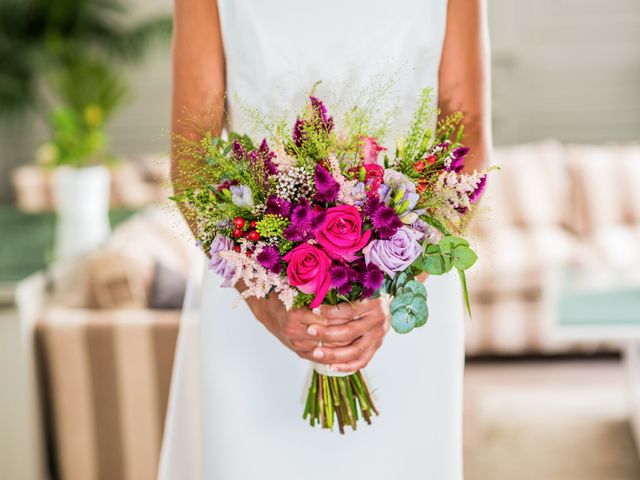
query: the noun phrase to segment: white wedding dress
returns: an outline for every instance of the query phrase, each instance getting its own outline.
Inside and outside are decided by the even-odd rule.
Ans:
[[[210,271],[195,275],[187,297],[177,350],[159,474],[159,480],[458,480],[462,479],[462,431],[463,313],[457,276],[431,277],[426,282],[429,297],[430,319],[427,325],[404,336],[391,332],[365,372],[380,413],[371,426],[363,424],[354,432],[348,429],[346,435],[310,427],[301,417],[311,366],[281,345],[254,317],[234,289],[219,288],[220,280]],[[393,89],[399,114],[391,129],[395,131],[406,126],[422,86],[436,87],[446,19],[446,0],[324,0],[320,3],[303,0],[218,0],[227,66],[228,105],[231,130],[252,130],[238,100],[276,117],[287,110],[292,120],[315,81],[323,80],[316,92],[339,122],[341,99],[355,99],[373,83],[384,83],[384,78],[395,77]]]

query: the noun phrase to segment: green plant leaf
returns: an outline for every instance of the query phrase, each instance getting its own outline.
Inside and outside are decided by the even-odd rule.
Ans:
[[[427,323],[429,315],[428,306],[426,300],[422,298],[416,297],[413,302],[411,306],[412,312],[412,316],[415,318],[414,327],[419,327],[423,326]]]
[[[410,332],[414,328],[415,320],[413,316],[409,312],[406,308],[397,311],[393,313],[392,318],[392,328],[398,333],[402,334]]]
[[[412,280],[407,283],[403,289],[402,294],[410,293],[414,297],[422,297],[426,302],[427,296],[427,292],[425,287],[422,283],[415,280]]]
[[[452,269],[453,266],[450,255],[427,255],[425,261],[426,271],[433,275],[442,275],[448,272]]]
[[[410,292],[405,294],[400,294],[395,297],[390,306],[390,310],[394,315],[396,311],[406,310],[408,306],[412,303],[413,298]]]
[[[465,272],[461,270],[458,270],[459,277],[460,279],[463,292],[463,295],[466,307],[468,313],[470,318],[472,318],[469,295]]]
[[[453,265],[459,270],[465,270],[469,268],[474,265],[477,260],[477,256],[475,252],[467,246],[462,245],[455,248],[452,255]]]
[[[459,237],[451,236],[446,236],[440,239],[439,244],[440,248],[443,253],[449,253],[457,247],[460,246],[467,246],[470,244],[464,239]]]

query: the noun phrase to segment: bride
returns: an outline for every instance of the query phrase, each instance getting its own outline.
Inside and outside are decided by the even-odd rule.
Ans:
[[[388,333],[388,308],[382,299],[362,301],[352,309],[322,306],[319,311],[303,309],[286,312],[277,299],[240,299],[237,290],[221,288],[219,278],[207,271],[189,292],[178,344],[159,472],[160,480],[299,480],[389,479],[462,480],[462,440],[463,310],[456,276],[426,278],[431,316],[428,324],[406,336]],[[407,125],[421,88],[434,87],[443,114],[460,110],[465,114],[466,142],[475,154],[466,167],[471,170],[482,167],[490,149],[487,38],[484,0],[258,0],[175,0],[173,133],[197,139],[199,129],[192,126],[205,123],[214,130],[249,130],[246,109],[240,108],[240,101],[276,117],[296,110],[313,84],[322,79],[318,94],[322,98],[345,89],[354,92],[365,90],[372,79],[395,71],[398,114],[391,129],[397,132]],[[345,435],[313,428],[300,419],[310,364],[303,358],[347,371],[364,368],[381,414],[373,422]],[[174,161],[174,175],[179,177],[181,165]]]

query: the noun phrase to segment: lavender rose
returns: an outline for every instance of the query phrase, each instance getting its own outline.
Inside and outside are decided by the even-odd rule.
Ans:
[[[208,266],[209,270],[213,270],[224,279],[222,286],[225,287],[230,287],[234,286],[230,282],[235,272],[235,267],[227,261],[218,255],[221,252],[229,251],[233,250],[233,242],[229,238],[219,235],[217,235],[211,244],[210,251],[210,261]]]
[[[363,250],[365,261],[366,263],[375,265],[392,278],[398,273],[409,267],[420,254],[422,249],[418,241],[423,234],[403,225],[389,240],[374,240],[367,245]]]

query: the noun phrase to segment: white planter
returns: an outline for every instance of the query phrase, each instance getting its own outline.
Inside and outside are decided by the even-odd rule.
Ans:
[[[104,242],[110,233],[109,212],[110,172],[105,166],[97,166],[78,168],[64,166],[55,169],[53,175],[53,193],[57,216],[56,239],[56,259],[67,259],[75,257],[94,249]]]

